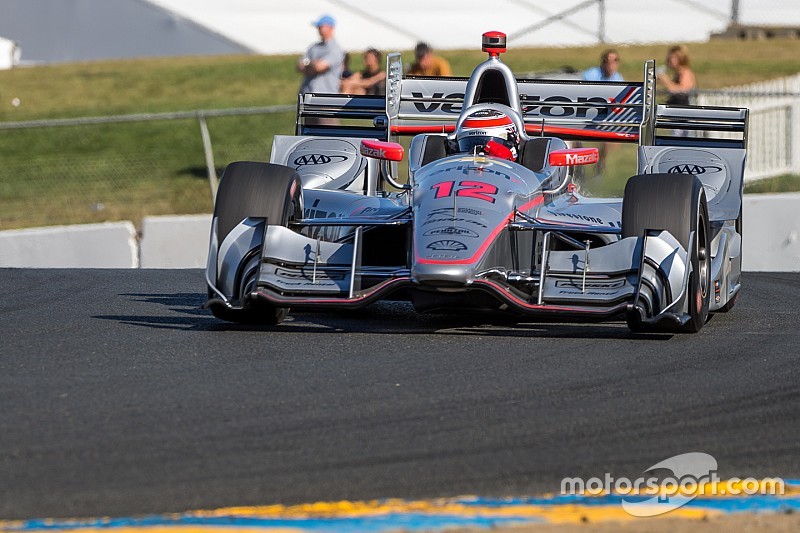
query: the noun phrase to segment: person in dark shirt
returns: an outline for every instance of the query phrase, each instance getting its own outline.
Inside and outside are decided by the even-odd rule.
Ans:
[[[368,48],[364,54],[364,69],[343,80],[341,84],[341,92],[348,94],[384,95],[386,86],[386,76],[385,72],[382,68],[382,53],[378,50],[374,48]]]
[[[415,56],[416,60],[410,67],[407,73],[408,75],[429,76],[451,76],[452,72],[451,67],[448,61],[438,56],[434,55],[431,47],[427,43],[421,42],[415,46]]]

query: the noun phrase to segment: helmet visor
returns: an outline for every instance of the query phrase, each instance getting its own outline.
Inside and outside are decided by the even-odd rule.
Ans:
[[[486,144],[490,139],[494,139],[500,142],[504,140],[488,136],[475,135],[473,136],[466,136],[458,139],[459,152],[464,152],[473,153],[477,149],[478,153],[482,151]]]

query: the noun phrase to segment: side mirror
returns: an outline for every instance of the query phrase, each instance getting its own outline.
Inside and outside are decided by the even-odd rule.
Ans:
[[[569,149],[555,150],[549,153],[548,160],[549,165],[554,166],[572,166],[594,164],[599,162],[599,152],[598,148],[573,148]]]
[[[373,140],[361,140],[360,152],[363,156],[382,160],[398,162],[403,160],[404,155],[404,147],[398,143]]]
[[[404,154],[404,147],[398,143],[373,140],[361,140],[360,153],[365,157],[377,159],[387,162],[397,162],[402,161]],[[398,189],[405,190],[411,189],[410,184],[401,184],[391,175],[394,171],[391,164],[387,163],[381,163],[382,173],[385,180],[392,186]]]

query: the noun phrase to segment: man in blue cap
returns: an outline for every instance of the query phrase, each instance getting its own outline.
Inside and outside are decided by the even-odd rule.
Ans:
[[[343,66],[344,52],[334,39],[335,27],[335,19],[329,15],[324,15],[312,24],[317,27],[321,40],[310,47],[305,56],[298,61],[297,70],[303,74],[304,78],[299,93],[338,93]]]

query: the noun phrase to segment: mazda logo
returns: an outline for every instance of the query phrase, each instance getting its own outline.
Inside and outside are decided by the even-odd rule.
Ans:
[[[297,168],[309,165],[321,165],[328,164],[332,162],[340,162],[348,160],[346,156],[335,155],[331,156],[323,154],[308,154],[297,157],[294,161],[294,164]]]
[[[697,175],[701,175],[707,173],[714,173],[722,171],[722,168],[717,166],[703,166],[695,164],[684,164],[680,165],[675,165],[668,170],[668,173],[673,173]]]

